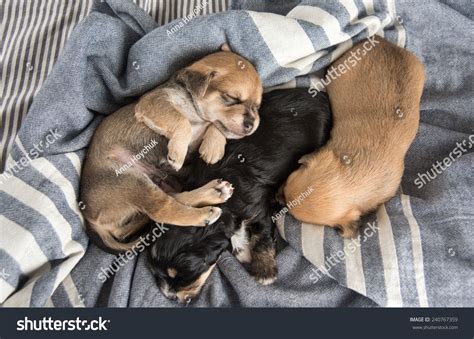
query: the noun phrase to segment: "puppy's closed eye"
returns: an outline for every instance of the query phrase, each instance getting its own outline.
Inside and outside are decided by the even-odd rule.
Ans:
[[[225,93],[224,92],[221,96],[223,100],[226,105],[230,106],[234,105],[239,104],[241,103],[240,99],[232,96]]]

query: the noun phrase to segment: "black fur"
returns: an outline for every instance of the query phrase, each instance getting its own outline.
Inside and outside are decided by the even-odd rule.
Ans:
[[[331,127],[331,116],[328,99],[325,93],[319,93],[316,98],[311,97],[306,89],[275,90],[264,95],[260,111],[261,121],[260,126],[254,134],[241,140],[232,140],[228,142],[224,159],[215,165],[209,166],[199,159],[191,162],[188,180],[185,190],[197,188],[216,178],[221,178],[233,184],[235,188],[233,195],[222,207],[224,211],[223,216],[214,224],[203,228],[185,227],[173,227],[151,247],[149,258],[150,266],[160,286],[167,284],[172,291],[178,291],[190,284],[217,261],[218,257],[229,245],[229,240],[244,220],[250,221],[247,228],[251,249],[253,259],[248,266],[249,272],[259,280],[276,278],[276,264],[274,258],[273,226],[271,216],[280,209],[275,199],[276,192],[285,179],[298,167],[298,161],[303,155],[313,152],[327,142]],[[172,279],[166,272],[169,267],[175,268],[179,274]]]

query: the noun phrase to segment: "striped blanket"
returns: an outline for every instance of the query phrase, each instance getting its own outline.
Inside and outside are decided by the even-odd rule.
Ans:
[[[472,53],[469,42],[473,22],[462,6],[431,1],[395,3],[389,0],[278,1],[274,2],[234,1],[231,8],[238,10],[198,17],[192,8],[184,18],[162,26],[131,1],[106,0],[95,3],[89,15],[77,26],[32,104],[11,147],[4,171],[0,178],[0,301],[6,306],[176,306],[159,293],[142,254],[119,265],[115,256],[104,253],[89,243],[84,231],[81,209],[88,207],[77,200],[81,165],[91,135],[101,118],[168,78],[170,74],[193,60],[217,49],[226,40],[237,53],[253,61],[267,88],[290,87],[316,87],[326,67],[354,44],[376,34],[415,52],[426,65],[427,81],[423,99],[419,134],[407,157],[406,170],[399,194],[365,219],[360,238],[344,241],[331,229],[298,223],[288,215],[276,224],[284,240],[278,246],[279,277],[273,286],[258,286],[229,252],[222,257],[200,296],[193,304],[201,306],[474,306],[474,298],[468,282],[473,280],[472,147],[474,143],[471,93],[468,84],[472,76]],[[117,268],[108,279],[99,279],[112,268]]]

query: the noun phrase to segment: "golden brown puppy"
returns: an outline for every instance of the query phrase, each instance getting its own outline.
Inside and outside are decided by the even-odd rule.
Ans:
[[[98,244],[113,251],[124,251],[134,246],[136,242],[124,243],[122,242],[145,226],[150,220],[182,226],[204,226],[216,221],[222,212],[219,208],[208,206],[225,202],[231,196],[233,188],[227,181],[215,180],[196,190],[180,193],[175,181],[176,170],[181,168],[188,151],[196,149],[203,140],[199,151],[208,164],[218,161],[223,155],[226,138],[240,138],[253,133],[259,124],[258,108],[261,102],[262,86],[260,79],[254,68],[248,61],[224,47],[224,51],[212,54],[179,71],[167,82],[141,97],[138,102],[124,107],[104,119],[94,133],[84,164],[81,180],[81,198],[85,206],[83,212],[89,232],[99,236]]]
[[[377,37],[378,44],[358,61],[354,66],[349,68],[347,63],[352,51],[356,53],[362,49],[362,43],[355,46],[332,65],[337,69],[345,67],[346,72],[331,82],[327,87],[333,114],[333,127],[328,144],[316,153],[307,155],[300,159],[301,167],[291,174],[282,188],[284,199],[287,203],[293,202],[289,211],[295,218],[307,223],[337,227],[343,236],[353,236],[357,229],[359,218],[392,197],[397,191],[404,169],[404,157],[417,132],[419,121],[419,107],[424,81],[424,67],[415,55],[386,41],[382,38]],[[303,191],[312,193],[302,195]]]
[[[231,52],[230,47],[225,43],[221,48],[223,52],[212,54],[196,62],[178,73],[176,77],[154,90],[142,96],[135,108],[135,117],[157,133],[164,136],[169,140],[168,147],[168,160],[171,166],[178,171],[182,166],[191,142],[196,140],[196,132],[202,132],[201,125],[193,129],[193,123],[212,122],[206,130],[203,136],[199,138],[202,142],[199,152],[204,161],[212,165],[223,158],[226,138],[235,139],[252,134],[258,126],[259,122],[258,109],[261,101],[262,89],[261,83],[257,73],[250,63],[241,57]],[[239,91],[243,84],[247,91]],[[238,82],[239,86],[234,86],[234,82]],[[193,100],[188,100],[190,94]],[[256,89],[254,93],[248,91]]]

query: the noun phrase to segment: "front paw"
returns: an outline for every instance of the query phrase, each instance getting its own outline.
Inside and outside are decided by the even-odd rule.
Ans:
[[[256,260],[252,260],[252,262],[250,265],[249,272],[255,279],[259,284],[264,285],[269,285],[275,282],[277,278],[277,274],[278,272],[275,259],[264,262],[257,262]]]
[[[223,203],[225,202],[232,196],[234,189],[233,185],[228,182],[221,179],[218,179],[211,182],[211,187],[213,187],[214,191],[217,196],[218,203]]]
[[[168,145],[168,151],[167,160],[170,165],[174,170],[179,171],[182,167],[184,163],[187,153],[187,147],[179,146],[178,144],[170,142]]]
[[[275,258],[275,249],[272,247],[265,249],[261,249],[257,251],[253,251],[252,256],[252,260],[249,266],[249,273],[255,278],[257,282],[263,285],[268,285],[273,283],[277,278],[277,264]]]
[[[203,218],[204,216],[203,222],[198,226],[207,226],[212,224],[216,222],[220,217],[222,213],[222,209],[215,207],[203,207],[202,209],[204,212]]]
[[[221,160],[223,157],[225,153],[225,143],[211,143],[211,140],[205,139],[204,139],[200,146],[199,151],[200,157],[208,164],[214,164]]]

